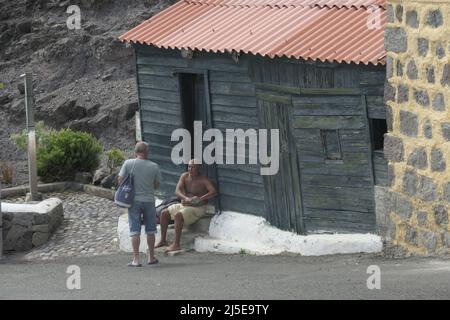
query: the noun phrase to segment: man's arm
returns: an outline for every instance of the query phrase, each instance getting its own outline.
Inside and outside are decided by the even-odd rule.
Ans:
[[[214,186],[209,180],[208,178],[205,178],[204,184],[206,189],[208,190],[208,193],[199,198],[202,202],[217,196],[217,192],[215,187]]]
[[[120,171],[118,175],[118,185],[120,185],[125,178],[125,177],[127,174],[126,162],[124,162]]]

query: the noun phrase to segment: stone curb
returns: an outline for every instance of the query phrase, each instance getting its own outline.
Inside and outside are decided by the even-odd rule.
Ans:
[[[115,190],[103,188],[91,185],[87,185],[75,182],[68,181],[70,182],[60,182],[44,184],[38,184],[38,192],[43,193],[61,192],[69,190],[76,191],[82,191],[92,195],[111,200],[115,200],[114,199]],[[24,196],[29,192],[29,186],[19,186],[21,187],[16,187],[4,189],[1,190],[1,195],[0,199],[4,199],[17,197]]]

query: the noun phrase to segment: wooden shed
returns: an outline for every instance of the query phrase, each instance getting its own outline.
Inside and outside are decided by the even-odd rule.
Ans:
[[[385,75],[383,33],[386,16],[386,0],[182,0],[121,36],[121,40],[132,43],[136,52],[137,77],[143,138],[151,144],[151,158],[161,165],[164,179],[162,190],[168,195],[173,193],[180,174],[187,166],[173,164],[170,157],[172,148],[177,142],[171,141],[171,133],[178,128],[192,129],[193,120],[202,121],[204,127],[221,129],[278,128],[280,132],[280,168],[277,175],[261,176],[259,165],[242,164],[238,165],[217,164],[207,168],[208,174],[216,183],[220,194],[218,205],[222,209],[262,216],[279,228],[303,234],[327,232],[375,232],[375,214],[374,185],[385,185],[387,178],[387,163],[383,157],[383,137],[386,132],[386,113],[383,98]]]

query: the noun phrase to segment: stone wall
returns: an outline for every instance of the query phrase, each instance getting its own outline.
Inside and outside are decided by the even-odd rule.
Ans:
[[[388,133],[385,137],[385,156],[389,161],[389,186],[387,190],[377,190],[377,215],[380,231],[385,238],[387,249],[399,249],[402,253],[418,255],[436,255],[450,253],[450,227],[449,220],[450,198],[450,0],[389,0],[387,23],[385,34],[385,44],[387,51],[387,82],[385,90],[385,99],[387,103]]]
[[[61,200],[55,198],[51,198],[36,204],[18,204],[1,202],[3,233],[3,252],[14,251],[27,251],[35,247],[41,246],[47,242],[52,234],[62,222],[64,217],[63,208]]]

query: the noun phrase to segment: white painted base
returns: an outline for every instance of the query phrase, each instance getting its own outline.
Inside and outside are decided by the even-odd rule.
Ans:
[[[131,237],[129,235],[128,213],[119,216],[118,229],[118,234],[120,250],[131,253],[132,251]],[[148,248],[147,243],[147,237],[145,233],[145,226],[142,226],[140,248],[139,252],[146,253]],[[158,232],[156,235],[156,241],[159,241],[160,235],[159,228],[158,224]]]
[[[50,198],[45,200],[38,203],[32,204],[3,203],[1,203],[1,212],[18,213],[22,212],[35,213],[44,214],[48,213],[54,209],[54,208],[62,203],[61,199],[55,198]]]
[[[284,252],[300,254],[306,256],[314,256],[336,254],[361,253],[373,253],[382,251],[382,242],[381,237],[373,234],[334,234],[312,235],[304,236],[281,230],[270,225],[264,218],[251,215],[232,212],[222,212],[222,214],[213,218],[210,225],[209,233],[209,237],[198,237],[195,241],[195,250],[199,252],[211,252],[235,254],[236,253],[247,253],[261,255],[268,255],[279,254]]]

